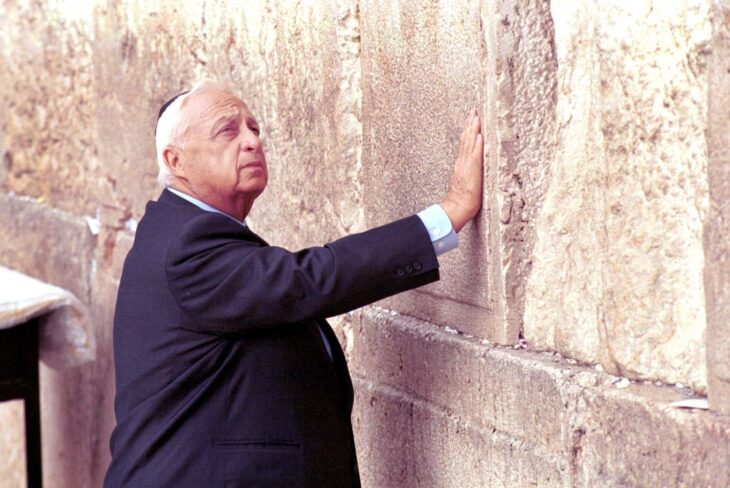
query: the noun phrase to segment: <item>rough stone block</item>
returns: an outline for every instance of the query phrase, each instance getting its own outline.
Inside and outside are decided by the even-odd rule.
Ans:
[[[390,388],[377,387],[367,381],[355,379],[357,392],[353,422],[363,487],[461,487],[564,486],[568,468],[567,462],[529,443],[492,430],[480,430],[467,422],[425,402],[419,401]]]
[[[556,149],[555,133],[556,127],[557,63],[550,3],[538,0],[501,0],[494,2],[486,2],[486,17],[483,13],[483,22],[490,32],[488,43],[494,53],[489,72],[491,79],[489,110],[492,114],[487,123],[489,138],[487,185],[491,200],[489,204],[496,208],[491,221],[490,263],[498,274],[496,278],[497,295],[504,297],[504,337],[495,337],[496,343],[515,344],[517,334],[521,331],[525,305],[525,288],[531,268],[531,256],[535,243],[535,224],[542,205],[552,162]]]
[[[0,264],[73,292],[82,302],[89,303],[91,278],[96,240],[83,219],[35,202],[30,199],[9,195],[0,195],[0,228],[4,229],[3,237],[0,241]]]
[[[730,99],[730,15],[730,2],[724,1],[714,3],[712,54],[709,65],[708,147],[709,157],[708,169],[710,200],[710,207],[705,225],[704,240],[705,262],[704,279],[707,315],[706,347],[707,351],[708,395],[712,408],[730,415],[730,245],[727,237],[730,233],[730,141],[730,114],[727,109]]]
[[[0,449],[2,453],[0,457],[0,487],[15,488],[22,488],[26,486],[25,439],[23,405],[22,399],[0,403]]]
[[[437,327],[417,320],[368,307],[361,313],[349,314],[343,327],[348,338],[346,348],[351,372],[375,383],[396,389],[417,400],[426,402],[451,413],[480,429],[496,429],[518,439],[533,443],[545,450],[557,453],[565,451],[572,434],[567,428],[566,404],[573,401],[577,389],[570,384],[578,378],[583,386],[590,386],[605,380],[583,368],[559,363],[553,356],[496,348],[444,332]]]
[[[720,487],[730,486],[730,468],[727,461],[730,455],[730,419],[704,411],[685,411],[668,408],[668,402],[677,398],[664,388],[657,388],[650,385],[633,385],[627,389],[603,388],[587,389],[582,396],[579,411],[582,418],[576,425],[578,435],[575,441],[575,462],[577,469],[576,486],[657,486],[668,487],[697,486]]]
[[[132,245],[134,236],[130,233],[106,227],[99,236],[104,245],[97,248],[97,271],[94,275],[92,286],[91,314],[95,324],[95,335],[97,346],[97,358],[94,363],[84,366],[86,376],[85,381],[87,385],[92,385],[93,394],[87,398],[88,411],[97,413],[89,418],[91,438],[81,440],[90,443],[90,459],[85,462],[90,466],[89,486],[101,486],[107,468],[111,459],[111,455],[108,442],[115,424],[114,407],[115,381],[112,337],[114,313],[118,287],[124,260]],[[79,466],[69,466],[70,469],[79,469]]]
[[[443,324],[504,344],[513,344],[518,340],[524,307],[524,288],[529,270],[535,232],[533,222],[543,199],[545,177],[554,151],[556,65],[549,3],[529,0],[503,0],[481,4],[447,2],[440,4],[399,2],[384,10],[369,2],[363,7],[363,155],[366,217],[369,225],[382,223],[436,202],[444,195],[457,147],[464,114],[472,105],[481,111],[487,147],[486,158],[484,207],[478,219],[460,234],[460,250],[440,257],[442,271],[440,282],[388,300],[387,306],[434,323]]]
[[[415,457],[412,428],[413,408],[412,404],[402,401],[395,401],[376,392],[369,383],[354,378],[354,385],[356,389],[355,403],[353,409],[352,421],[355,437],[360,475],[364,487],[415,486],[412,461]]]
[[[108,197],[109,185],[104,175],[112,172],[99,161],[97,149],[99,144],[95,114],[97,97],[92,56],[94,44],[93,6],[61,1],[53,4],[46,2],[4,2],[0,7],[0,17],[4,20],[0,33],[0,61],[4,67],[0,74],[0,131],[2,138],[5,184],[9,190],[43,200],[63,210],[92,214],[98,203]]]
[[[414,213],[438,201],[445,195],[452,165],[457,153],[459,136],[468,110],[475,108],[484,116],[487,96],[486,65],[488,54],[479,10],[474,4],[453,2],[438,4],[430,2],[393,2],[386,7],[370,1],[361,4],[363,87],[363,167],[364,203],[367,226],[375,226]],[[491,210],[486,210],[460,233],[460,250],[440,257],[441,281],[391,299],[387,302],[390,306],[422,319],[461,328],[475,334],[492,336],[501,323],[496,314],[494,279],[490,274],[488,235]]]
[[[25,198],[5,195],[0,198],[0,226],[10,230],[0,244],[0,263],[72,291],[90,307],[93,333],[97,348],[95,361],[77,368],[55,371],[42,364],[40,371],[43,458],[45,483],[49,486],[100,486],[109,460],[108,440],[113,424],[113,358],[111,344],[111,327],[118,283],[124,258],[132,243],[132,235],[108,225],[103,225],[99,237],[93,236],[84,220]],[[12,460],[23,453],[18,444],[2,443],[2,458]],[[9,433],[19,429],[22,435],[22,423],[13,426],[11,421],[21,422],[22,418],[11,417],[2,422]]]
[[[706,161],[707,57],[710,34],[710,2],[658,4],[650,0],[627,3],[558,1],[551,2],[558,66],[556,150],[549,174],[543,204],[536,221],[536,239],[525,299],[524,334],[528,342],[538,348],[555,350],[586,362],[603,364],[609,371],[637,378],[657,378],[671,383],[680,382],[703,392],[706,386],[704,340],[705,308],[703,282],[702,221],[708,207]]]
[[[372,486],[449,486],[453,479],[466,486],[529,486],[529,481],[541,486],[728,486],[730,470],[726,462],[730,437],[730,419],[711,412],[670,407],[671,402],[687,398],[689,390],[631,382],[583,366],[568,364],[558,357],[532,351],[520,351],[478,344],[472,339],[445,333],[436,327],[374,309],[365,309],[362,319],[351,313],[340,323],[356,388],[354,420],[363,477]],[[485,483],[484,466],[488,467],[489,477]]]

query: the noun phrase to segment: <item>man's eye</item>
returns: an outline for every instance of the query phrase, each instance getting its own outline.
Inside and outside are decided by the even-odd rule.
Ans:
[[[249,128],[251,131],[258,135],[260,134],[260,130],[259,127],[253,126]]]

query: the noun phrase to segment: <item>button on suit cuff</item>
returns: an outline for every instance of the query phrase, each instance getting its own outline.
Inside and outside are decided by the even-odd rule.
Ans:
[[[437,256],[454,249],[458,247],[458,237],[447,214],[440,205],[435,204],[422,211],[417,214],[424,224],[429,234]]]

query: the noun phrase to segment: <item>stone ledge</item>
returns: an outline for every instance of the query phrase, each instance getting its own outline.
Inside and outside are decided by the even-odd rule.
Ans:
[[[540,446],[492,429],[484,430],[458,416],[426,402],[414,399],[393,388],[375,385],[359,376],[355,376],[356,397],[353,418],[361,474],[364,487],[457,487],[538,486],[543,487],[566,486],[570,469],[567,459],[559,457]]]
[[[730,417],[713,412],[677,410],[668,406],[671,402],[692,395],[687,389],[637,383],[619,389],[626,382],[590,367],[570,364],[556,355],[486,345],[475,339],[448,333],[434,325],[373,307],[367,307],[344,317],[340,326],[347,340],[345,345],[358,396],[354,422],[358,437],[376,440],[370,433],[378,428],[361,423],[359,418],[371,418],[381,423],[383,436],[377,447],[367,447],[366,459],[380,460],[383,452],[399,453],[408,467],[402,468],[405,479],[415,470],[421,451],[407,447],[415,443],[414,432],[430,427],[418,424],[437,422],[433,414],[416,415],[425,409],[464,426],[478,437],[490,432],[547,454],[538,457],[548,463],[554,473],[564,473],[560,466],[568,466],[559,486],[730,486]],[[391,399],[384,413],[369,407],[363,398],[377,398],[385,394]],[[480,462],[461,474],[458,479],[483,480]],[[476,454],[477,459],[494,457],[481,441],[469,441],[484,452]],[[444,440],[443,427],[433,427],[435,438]],[[450,456],[444,456],[437,463],[450,463]],[[531,475],[523,474],[520,482],[531,479]],[[403,431],[403,425],[412,425],[412,431]],[[379,472],[365,476],[386,476]]]
[[[598,384],[599,376],[593,370],[566,364],[559,366],[553,356],[485,346],[478,341],[445,332],[437,326],[402,315],[394,315],[382,309],[370,307],[346,316],[344,326],[354,339],[347,345],[351,372],[375,383],[397,389],[414,398],[431,403],[449,412],[455,413],[483,429],[495,429],[525,440],[531,440],[556,452],[562,450],[570,433],[564,431],[566,405],[572,402],[567,396],[573,392],[564,386],[574,377],[583,384]],[[522,404],[522,409],[512,408],[516,404]]]

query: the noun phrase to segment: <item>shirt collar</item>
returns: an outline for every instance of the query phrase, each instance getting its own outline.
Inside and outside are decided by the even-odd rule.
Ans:
[[[176,195],[186,200],[200,208],[206,211],[211,212],[218,213],[223,215],[235,221],[245,227],[249,227],[246,221],[241,222],[229,215],[199,200],[192,196],[185,193],[179,191],[170,187],[166,187],[166,191],[167,190]]]

